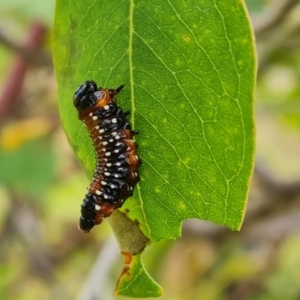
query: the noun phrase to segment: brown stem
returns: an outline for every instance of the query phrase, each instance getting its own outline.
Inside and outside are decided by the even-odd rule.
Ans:
[[[295,6],[299,4],[299,0],[283,0],[285,1],[280,0],[272,7],[269,8],[267,12],[262,15],[255,23],[254,21],[254,30],[256,34],[257,35],[262,34],[266,32],[270,29],[272,29],[276,26],[280,25],[284,19],[285,19],[288,14]]]
[[[28,65],[26,60],[24,56],[19,55],[15,60],[12,67],[5,84],[1,95],[0,96],[0,123],[8,113],[13,107],[17,106],[20,96],[24,80]],[[25,41],[24,49],[26,49],[26,53],[29,53],[41,47],[46,31],[46,29],[44,25],[40,23],[33,23],[30,28],[28,37],[26,43]]]

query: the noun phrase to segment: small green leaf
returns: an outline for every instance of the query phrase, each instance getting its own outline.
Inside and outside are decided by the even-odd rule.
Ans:
[[[112,88],[124,83],[127,88],[118,95],[118,103],[124,111],[131,109],[130,121],[134,129],[141,132],[136,138],[143,164],[140,170],[141,180],[134,192],[134,196],[126,201],[121,210],[133,221],[137,221],[144,236],[152,242],[180,237],[182,220],[190,218],[209,220],[236,230],[241,227],[253,164],[254,143],[253,108],[253,93],[255,78],[255,59],[252,33],[243,3],[236,0],[163,1],[159,0],[143,1],[95,1],[90,4],[82,1],[61,0],[57,2],[55,25],[55,65],[58,83],[59,105],[62,122],[70,142],[79,160],[89,176],[93,173],[95,164],[94,153],[86,130],[78,119],[72,104],[72,96],[78,85],[86,80],[92,79],[102,86]],[[140,264],[141,275],[147,273]],[[133,271],[131,278],[136,276]]]
[[[117,284],[116,290],[114,294],[120,296],[128,296],[140,298],[156,297],[160,297],[163,295],[163,291],[161,287],[156,283],[153,280],[145,270],[141,258],[141,254],[133,255],[123,254],[125,261],[125,265],[123,269],[122,273]],[[143,270],[143,272],[140,271]]]
[[[116,238],[118,242],[119,248],[125,260],[125,264],[117,285],[115,293],[117,295],[136,297],[158,297],[162,296],[163,290],[151,277],[144,267],[142,260],[141,254],[149,241],[140,229],[138,222],[131,221],[126,215],[117,210],[112,213],[109,219],[109,223],[114,232]]]

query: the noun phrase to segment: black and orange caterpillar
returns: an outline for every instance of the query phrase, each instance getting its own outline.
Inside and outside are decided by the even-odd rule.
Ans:
[[[74,105],[78,111],[79,119],[84,122],[92,141],[95,150],[96,160],[96,166],[93,177],[81,206],[81,215],[79,223],[80,229],[87,233],[96,225],[101,223],[103,219],[111,215],[114,210],[122,206],[125,200],[132,195],[135,186],[140,180],[138,172],[141,162],[137,152],[138,145],[132,139],[138,132],[131,129],[130,123],[125,119],[129,112],[123,112],[116,102],[115,96],[125,87],[122,85],[115,89],[109,89],[98,87],[94,81],[85,81],[76,91],[73,98]]]

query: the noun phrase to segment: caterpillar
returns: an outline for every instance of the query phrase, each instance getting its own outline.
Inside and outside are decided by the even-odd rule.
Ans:
[[[88,131],[95,151],[96,161],[96,165],[93,177],[89,186],[81,207],[81,216],[79,222],[79,228],[87,233],[96,225],[100,224],[104,218],[109,217],[114,210],[120,207],[128,197],[132,196],[134,188],[140,179],[138,171],[141,164],[137,151],[138,146],[133,140],[134,135],[138,134],[138,131],[132,130],[130,125],[126,118],[130,111],[123,112],[121,108],[117,105],[115,97],[125,86],[121,85],[115,89],[110,89],[98,87],[94,81],[90,80],[80,85],[74,94],[73,99],[73,103],[78,112],[78,117],[84,124]]]

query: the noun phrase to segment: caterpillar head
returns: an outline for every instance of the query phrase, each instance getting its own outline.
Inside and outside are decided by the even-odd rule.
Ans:
[[[86,82],[80,85],[74,94],[73,99],[73,103],[79,112],[84,110],[84,109],[93,107],[96,103],[99,96],[99,94],[97,98],[95,94],[95,93],[98,89],[96,83],[93,81],[86,81]]]

